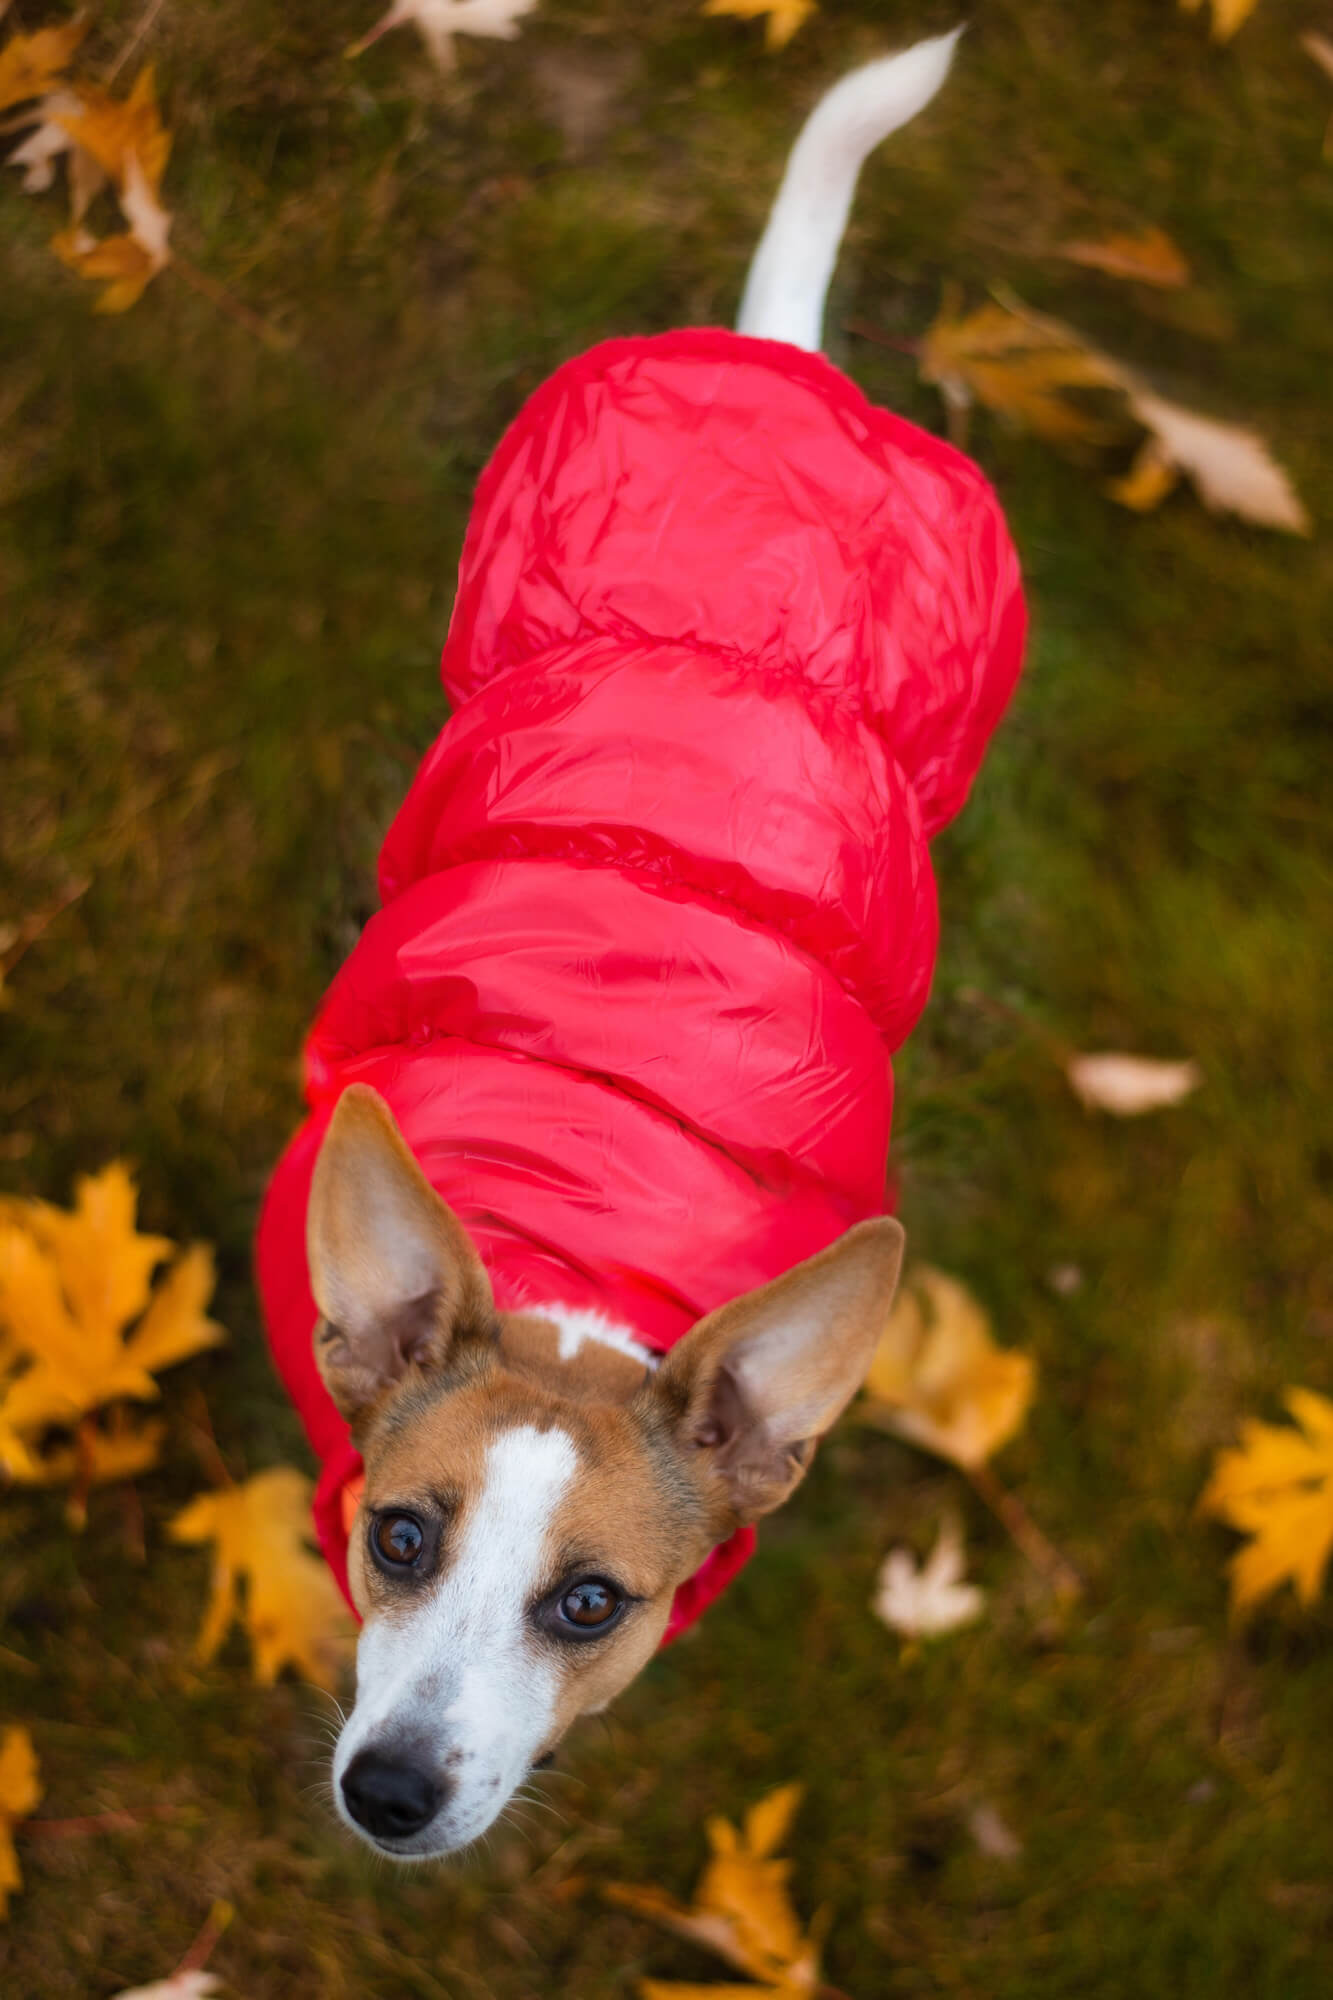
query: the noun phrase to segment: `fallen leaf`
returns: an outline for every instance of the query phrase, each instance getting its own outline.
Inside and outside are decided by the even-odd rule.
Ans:
[[[865,1383],[867,1417],[918,1445],[969,1469],[981,1465],[1017,1432],[1025,1417],[1034,1392],[1035,1366],[1028,1354],[998,1349],[992,1337],[988,1316],[962,1282],[928,1265],[918,1265],[899,1290]]]
[[[1249,1421],[1242,1426],[1240,1445],[1218,1453],[1211,1478],[1198,1504],[1205,1510],[1252,1539],[1231,1560],[1232,1608],[1239,1615],[1290,1579],[1300,1602],[1308,1606],[1318,1597],[1333,1544],[1333,1402],[1309,1390],[1289,1387],[1283,1399],[1296,1427]]]
[[[1211,30],[1213,38],[1220,42],[1229,41],[1253,11],[1259,0],[1206,0],[1211,12]],[[1181,7],[1188,13],[1198,12],[1205,0],[1180,0]]]
[[[123,1417],[106,1430],[96,1426],[79,1435],[75,1443],[29,1448],[18,1434],[0,1425],[0,1469],[12,1484],[42,1486],[76,1483],[89,1488],[136,1478],[157,1464],[167,1428],[162,1422]]]
[[[119,100],[92,86],[79,87],[79,111],[64,121],[74,143],[92,156],[119,190],[123,192],[131,160],[136,162],[150,191],[158,192],[170,152],[171,136],[162,126],[158,109],[153,67],[150,63],[140,73],[127,98]]]
[[[818,1985],[818,1950],[812,1937],[804,1933],[787,1894],[792,1862],[773,1856],[773,1849],[783,1839],[802,1794],[800,1785],[783,1786],[750,1810],[740,1830],[721,1817],[710,1818],[705,1827],[712,1852],[689,1907],[651,1886],[605,1884],[604,1894],[615,1903],[647,1917],[708,1950],[761,1983],[763,1992],[808,1999]],[[688,1996],[699,1991],[713,1997],[756,1992],[754,1987],[713,1986],[698,1988],[672,1982],[644,1981],[639,1988],[643,1995]]]
[[[288,1664],[318,1686],[333,1688],[347,1655],[352,1623],[326,1563],[309,1551],[311,1483],[294,1468],[278,1467],[259,1474],[246,1483],[201,1494],[172,1521],[170,1535],[178,1543],[216,1543],[210,1597],[196,1647],[197,1658],[205,1664],[215,1656],[233,1622],[239,1620],[250,1636],[255,1679],[269,1685]]]
[[[817,0],[708,0],[701,11],[707,16],[732,16],[745,20],[766,17],[765,45],[771,52],[780,49],[788,43],[808,18],[818,11]]]
[[[878,1617],[892,1629],[911,1639],[942,1635],[975,1621],[985,1611],[985,1593],[978,1587],[965,1582],[966,1555],[961,1530],[956,1519],[948,1518],[940,1525],[934,1550],[920,1568],[907,1548],[891,1549],[878,1574],[872,1607]]]
[[[106,289],[98,298],[95,309],[100,312],[117,313],[127,310],[136,302],[161,266],[146,248],[129,232],[97,240],[81,230],[60,232],[52,241],[52,247],[63,262],[86,278],[109,281]]]
[[[1115,277],[1164,288],[1177,288],[1189,283],[1191,273],[1183,254],[1160,227],[1152,226],[1136,234],[1115,234],[1098,241],[1082,240],[1070,241],[1061,246],[1059,254],[1066,259]]]
[[[39,121],[33,131],[7,157],[6,163],[24,169],[23,185],[26,191],[34,194],[47,191],[53,185],[56,160],[73,150],[74,143],[65,125],[65,119],[79,110],[79,100],[70,90],[59,90],[45,96],[33,109],[33,115]]]
[[[1144,429],[1133,414],[1129,390],[1119,370],[1056,321],[1017,313],[992,300],[966,315],[956,317],[948,301],[919,344],[920,379],[938,386],[952,408],[961,411],[977,399],[1011,423],[1027,430],[1079,458],[1097,457],[1132,443]]]
[[[1150,464],[1156,476],[1166,472],[1172,484],[1179,473],[1190,478],[1204,505],[1214,512],[1228,512],[1254,524],[1298,535],[1311,533],[1311,519],[1285,472],[1271,457],[1263,440],[1253,430],[1209,419],[1143,390],[1136,394],[1134,408],[1151,432],[1130,472],[1129,481],[1146,478]],[[1113,491],[1113,497],[1124,498],[1124,493]]]
[[[12,1838],[14,1828],[31,1814],[42,1795],[38,1764],[28,1731],[21,1726],[9,1726],[0,1739],[0,1921],[7,1916],[9,1895],[21,1889],[22,1879]]]
[[[0,1217],[0,1373],[0,1465],[19,1483],[49,1484],[75,1478],[84,1486],[141,1472],[154,1462],[163,1437],[161,1426],[133,1424],[124,1412],[99,1425],[89,1419],[108,1405],[157,1398],[156,1373],[220,1342],[225,1334],[204,1312],[214,1284],[212,1253],[203,1245],[185,1251],[154,1290],[152,1274],[175,1248],[169,1239],[137,1232],[135,1186],[124,1163],[114,1163],[99,1174],[79,1180],[71,1212],[41,1201],[9,1203]],[[73,1442],[51,1438],[52,1427],[78,1430]]]
[[[172,219],[157,197],[172,143],[159,115],[151,64],[141,72],[128,97],[119,101],[95,86],[80,86],[73,109],[52,114],[13,159],[32,152],[35,171],[48,173],[57,148],[50,126],[63,130],[70,141],[71,225],[51,239],[57,255],[82,276],[107,283],[95,306],[98,311],[120,313],[135,304],[148,284],[171,260],[168,240]],[[112,182],[127,230],[99,239],[82,225],[92,197],[106,178]]]
[[[760,1985],[728,1983],[710,1984],[643,1979],[639,1981],[638,1990],[642,2000],[755,2000],[756,1995],[769,1995],[771,2000],[805,2000],[811,1989],[802,1985],[764,1983]]]
[[[52,83],[68,66],[87,32],[88,22],[77,17],[63,26],[45,29],[29,35],[15,34],[0,53],[0,110],[45,95]]]
[[[349,59],[357,56],[391,30],[409,22],[415,25],[437,69],[447,73],[456,68],[454,37],[459,34],[508,40],[515,39],[519,33],[517,22],[535,9],[538,0],[397,0],[367,34],[345,51]]]
[[[171,1975],[165,1980],[123,1991],[115,1996],[113,2000],[206,2000],[220,1990],[221,1982],[218,1976],[205,1970],[189,1970]]]
[[[1161,1060],[1111,1052],[1075,1055],[1067,1060],[1064,1071],[1074,1092],[1086,1109],[1102,1110],[1120,1117],[1134,1116],[1180,1103],[1202,1084],[1202,1074],[1197,1063],[1191,1060]]]
[[[1007,1862],[1018,1860],[1024,1852],[1024,1843],[1009,1827],[995,1807],[983,1800],[974,1806],[968,1816],[968,1827],[979,1850],[988,1857]]]
[[[918,345],[920,378],[937,385],[954,417],[979,401],[1012,424],[1030,430],[1078,462],[1097,464],[1133,453],[1129,472],[1108,481],[1107,494],[1119,503],[1144,512],[1160,504],[1181,474],[1192,480],[1204,505],[1283,532],[1307,534],[1312,524],[1302,502],[1256,432],[1202,416],[1153,394],[1129,369],[1097,351],[1070,328],[1006,296],[959,317],[951,297]]]

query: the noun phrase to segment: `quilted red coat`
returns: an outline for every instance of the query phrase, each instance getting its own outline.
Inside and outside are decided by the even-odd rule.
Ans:
[[[347,1494],[360,1464],[314,1366],[303,1224],[314,1156],[337,1094],[354,1079],[381,1091],[431,1182],[471,1228],[503,1305],[595,1306],[665,1350],[703,1313],[822,1248],[855,1221],[883,1211],[892,1089],[889,1057],[919,1016],[932,978],[938,915],[927,839],[959,809],[1018,674],[1025,624],[1016,558],[991,489],[968,459],[866,400],[829,362],[788,345],[699,330],[603,344],[564,367],[528,401],[479,482],[441,674],[456,711],[425,760],[381,852],[383,904],[327,994],[305,1049],[308,1116],[277,1167],[259,1225],[257,1270],[273,1351],[323,1467],[315,1505],[320,1542],[345,1590]],[[669,1637],[693,1619],[751,1552],[751,1529],[721,1546],[678,1594]]]

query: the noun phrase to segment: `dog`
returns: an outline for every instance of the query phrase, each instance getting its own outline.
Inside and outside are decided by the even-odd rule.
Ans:
[[[959,808],[1019,670],[1024,624],[1016,561],[990,487],[952,448],[873,408],[818,353],[825,292],[863,158],[935,94],[955,51],[949,35],[853,72],[819,103],[799,137],[746,284],[737,327],[608,343],[560,369],[517,418],[479,485],[443,667],[456,712],[423,765],[381,856],[382,909],[333,985],[306,1048],[310,1116],[276,1171],[259,1225],[257,1271],[274,1353],[324,1466],[315,1508],[320,1539],[361,1620],[355,1703],[334,1752],[334,1797],[346,1824],[381,1852],[407,1860],[445,1854],[476,1840],[579,1716],[602,1709],[732,1576],[753,1547],[755,1522],[787,1499],[865,1376],[898,1282],[904,1232],[884,1210],[892,1050],[925,1004],[937,935],[927,837]]]

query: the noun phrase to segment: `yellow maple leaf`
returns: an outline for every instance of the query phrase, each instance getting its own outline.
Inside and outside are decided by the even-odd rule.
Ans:
[[[786,1785],[752,1807],[739,1830],[722,1817],[711,1817],[705,1826],[712,1854],[689,1907],[651,1886],[606,1884],[607,1899],[649,1918],[710,1951],[759,1982],[764,1992],[784,1996],[810,1996],[818,1983],[818,1948],[812,1936],[804,1933],[787,1894],[792,1863],[772,1853],[784,1837],[802,1794],[800,1785]],[[724,2000],[734,1993],[754,1993],[755,1987],[710,1986],[701,1988],[672,1982],[644,1981],[639,1988],[646,2000],[684,2000],[700,1992]]]
[[[1311,521],[1290,480],[1255,431],[1209,418],[1155,395],[1133,371],[1099,352],[1063,323],[1031,311],[1009,294],[960,317],[951,297],[917,346],[921,378],[938,386],[951,413],[951,434],[961,443],[957,421],[977,400],[1014,425],[1032,431],[1073,459],[1109,470],[1135,452],[1129,473],[1110,479],[1105,490],[1115,501],[1142,512],[1157,506],[1184,474],[1206,506],[1285,533],[1309,534]]]
[[[1311,1605],[1319,1594],[1333,1546],[1333,1402],[1309,1390],[1293,1387],[1285,1391],[1284,1402],[1297,1427],[1250,1421],[1242,1426],[1240,1445],[1220,1452],[1199,1506],[1251,1538],[1231,1561],[1232,1607],[1238,1615],[1290,1579],[1302,1604]]]
[[[278,1467],[259,1474],[243,1484],[199,1495],[171,1522],[170,1535],[180,1543],[215,1543],[212,1587],[196,1647],[197,1658],[205,1664],[215,1656],[234,1621],[240,1620],[250,1636],[255,1677],[262,1685],[273,1682],[286,1664],[295,1667],[303,1678],[332,1689],[348,1653],[352,1622],[325,1562],[309,1552],[311,1483],[295,1468]]]
[[[1244,23],[1258,4],[1258,0],[1206,0],[1211,12],[1211,30],[1213,38],[1220,42],[1229,41]],[[1205,0],[1180,0],[1181,8],[1190,13],[1198,12]]]
[[[981,1465],[1018,1431],[1032,1402],[1036,1366],[1028,1354],[996,1347],[985,1310],[960,1281],[928,1265],[917,1266],[898,1293],[865,1383],[867,1417],[911,1441],[968,1469]]]
[[[140,73],[128,97],[120,101],[94,86],[79,87],[79,111],[58,119],[77,145],[94,158],[118,189],[123,190],[130,159],[136,160],[152,193],[158,193],[171,147],[171,135],[162,126],[158,109],[153,68],[150,63]]]
[[[1096,457],[1134,442],[1144,430],[1134,414],[1127,386],[1119,370],[1059,323],[990,300],[969,314],[960,315],[947,297],[940,313],[919,344],[920,378],[938,386],[953,410],[963,410],[974,400],[1078,458]]]
[[[817,11],[817,0],[707,0],[702,10],[706,16],[733,16],[745,20],[766,17],[765,45],[771,52],[780,49],[788,43],[807,19]]]
[[[52,238],[52,247],[65,263],[84,277],[107,282],[95,305],[98,312],[121,313],[135,304],[152,278],[172,260],[168,242],[172,218],[158,197],[172,137],[161,125],[151,64],[143,69],[126,99],[120,100],[93,86],[81,86],[74,109],[51,117],[49,124],[64,131],[71,144],[71,190],[74,213],[70,226]],[[102,174],[112,181],[127,230],[100,240],[83,227],[81,218]]]
[[[136,1478],[158,1462],[166,1428],[162,1422],[121,1417],[105,1430],[95,1426],[80,1432],[75,1442],[45,1447],[39,1451],[29,1447],[19,1435],[0,1424],[0,1469],[14,1485],[46,1486],[76,1483],[89,1488]]]
[[[30,1815],[42,1795],[38,1763],[28,1731],[21,1726],[9,1726],[0,1737],[0,1921],[8,1915],[8,1897],[23,1886],[12,1836],[14,1827]]]
[[[40,1201],[9,1203],[0,1214],[0,1406],[0,1467],[20,1483],[57,1483],[71,1477],[84,1485],[130,1476],[154,1462],[162,1438],[161,1426],[131,1424],[123,1415],[104,1427],[89,1420],[110,1404],[156,1399],[156,1373],[223,1340],[223,1330],[205,1315],[214,1280],[211,1251],[199,1244],[181,1254],[154,1291],[152,1273],[175,1248],[169,1239],[137,1232],[135,1187],[126,1165],[114,1162],[99,1174],[80,1179],[71,1211]],[[72,1445],[49,1438],[52,1426],[79,1430]]]
[[[15,34],[0,53],[0,110],[43,95],[68,65],[87,32],[88,22],[76,18],[63,26],[45,29],[29,35]]]

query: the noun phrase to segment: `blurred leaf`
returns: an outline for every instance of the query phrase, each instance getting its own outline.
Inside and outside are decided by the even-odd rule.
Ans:
[[[149,1985],[124,1990],[115,1996],[113,2000],[206,2000],[220,1990],[221,1983],[217,1975],[204,1970],[195,1969],[176,1973],[161,1981]]]
[[[153,66],[145,65],[126,99],[119,100],[92,85],[78,85],[79,111],[62,119],[75,144],[92,156],[122,193],[131,161],[136,162],[148,187],[155,194],[159,189],[171,147],[171,135],[163,128],[158,110]]]
[[[1211,12],[1211,29],[1214,40],[1225,42],[1230,40],[1254,10],[1259,0],[1206,0]],[[1198,12],[1205,0],[1179,0],[1183,9],[1191,13]]]
[[[1231,513],[1254,524],[1301,536],[1311,533],[1311,519],[1283,469],[1273,460],[1264,441],[1249,428],[1221,423],[1141,390],[1136,396],[1135,409],[1151,431],[1125,481],[1111,483],[1111,497],[1143,510],[1142,494],[1152,489],[1156,496],[1149,504],[1156,505],[1179,473],[1189,477],[1204,505],[1212,511]]]
[[[970,313],[957,317],[948,299],[919,344],[919,370],[922,380],[936,385],[954,409],[964,409],[975,399],[1013,423],[1079,457],[1098,455],[1132,443],[1143,431],[1133,411],[1129,390],[1119,370],[1057,322],[1016,312],[992,300]]]
[[[787,1894],[792,1862],[773,1858],[772,1849],[784,1836],[802,1794],[800,1785],[780,1787],[750,1810],[740,1831],[721,1816],[709,1819],[706,1830],[713,1853],[688,1907],[653,1887],[621,1884],[605,1884],[604,1895],[616,1904],[646,1916],[712,1952],[761,1983],[761,1991],[786,1996],[810,1996],[818,1983],[818,1950],[812,1938],[803,1932]],[[738,1992],[755,1993],[755,1987],[693,1986],[671,1982],[642,1981],[639,1989],[644,1996],[673,1996],[673,2000],[701,1992],[715,2000]]]
[[[1192,1060],[1160,1060],[1113,1052],[1072,1055],[1065,1064],[1067,1080],[1085,1108],[1102,1110],[1120,1117],[1133,1116],[1178,1104],[1198,1088],[1203,1079],[1198,1064]]]
[[[1231,1561],[1232,1608],[1238,1615],[1290,1579],[1301,1602],[1308,1606],[1318,1597],[1333,1544],[1333,1402],[1307,1389],[1288,1388],[1284,1400],[1297,1428],[1250,1421],[1242,1426],[1240,1446],[1220,1452],[1199,1506],[1253,1539]]]
[[[1130,471],[1108,482],[1109,497],[1140,512],[1160,505],[1181,474],[1191,479],[1204,505],[1286,533],[1307,534],[1311,521],[1289,480],[1256,432],[1202,416],[1153,394],[1129,369],[1097,351],[1070,328],[1009,298],[993,300],[961,317],[947,296],[939,315],[918,345],[920,378],[938,386],[955,418],[977,400],[1015,425],[1026,428],[1077,461],[1108,467],[1115,457],[1134,452]]]
[[[519,36],[518,21],[533,10],[538,0],[397,0],[366,35],[347,49],[347,57],[354,58],[391,30],[411,21],[417,28],[436,67],[446,74],[457,65],[453,42],[457,34],[511,40]]]
[[[15,34],[0,52],[0,110],[45,94],[52,83],[69,64],[87,32],[88,22],[77,18],[62,26],[44,29],[29,35]]]
[[[14,1827],[31,1814],[42,1795],[38,1763],[28,1731],[23,1726],[9,1726],[0,1739],[0,1921],[8,1915],[8,1896],[22,1888],[22,1879],[12,1838]]]
[[[311,1483],[296,1469],[277,1466],[243,1484],[198,1495],[172,1522],[169,1534],[178,1543],[216,1543],[210,1597],[196,1647],[197,1657],[205,1664],[215,1656],[233,1622],[239,1619],[250,1636],[255,1679],[261,1684],[271,1684],[286,1664],[321,1687],[333,1688],[346,1657],[352,1622],[325,1561],[309,1552]]]
[[[1333,39],[1316,31],[1309,31],[1300,36],[1301,46],[1310,57],[1323,71],[1333,81]]]
[[[766,17],[765,45],[771,52],[780,49],[788,43],[808,18],[818,11],[817,0],[707,0],[702,10],[706,16],[733,16],[745,20]]]
[[[960,1281],[926,1264],[914,1268],[897,1295],[865,1383],[867,1417],[922,1447],[969,1469],[980,1465],[1012,1437],[1023,1424],[1035,1387],[1035,1366],[1029,1355],[996,1347],[985,1310]]]
[[[1136,234],[1114,234],[1098,241],[1078,240],[1065,243],[1060,249],[1060,255],[1069,260],[1119,278],[1165,288],[1175,288],[1188,284],[1190,277],[1189,266],[1178,248],[1160,227],[1152,226]]]
[[[965,1581],[966,1556],[961,1529],[956,1518],[948,1517],[940,1525],[934,1551],[920,1568],[909,1550],[901,1547],[890,1551],[879,1572],[872,1608],[885,1625],[911,1639],[945,1634],[975,1621],[985,1611],[985,1592]]]
[[[44,1486],[76,1482],[85,1488],[136,1478],[158,1462],[167,1427],[162,1422],[124,1417],[105,1430],[97,1426],[81,1427],[75,1442],[31,1451],[17,1435],[0,1429],[0,1464],[11,1482],[20,1485]]]

